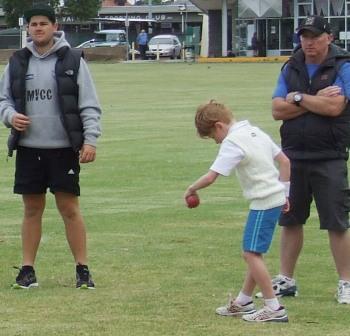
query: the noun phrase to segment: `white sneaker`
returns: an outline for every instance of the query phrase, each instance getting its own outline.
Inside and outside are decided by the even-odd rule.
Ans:
[[[249,322],[288,322],[288,317],[286,311],[282,305],[277,311],[275,311],[270,308],[266,306],[254,313],[241,316],[243,320]]]
[[[336,300],[341,304],[350,304],[350,282],[341,281],[340,283],[339,281],[337,292],[335,296]]]
[[[298,296],[297,286],[296,285],[296,281],[293,279],[286,281],[285,277],[281,275],[276,275],[272,280],[272,284],[274,292],[276,296],[276,297],[293,296],[295,297]],[[257,292],[255,296],[257,298],[262,298],[263,296],[261,292]]]
[[[228,304],[225,306],[220,307],[216,309],[216,314],[223,316],[236,316],[246,314],[250,314],[256,312],[255,306],[253,302],[252,301],[247,303],[248,304],[241,305],[234,302],[234,300],[230,294],[229,297]]]

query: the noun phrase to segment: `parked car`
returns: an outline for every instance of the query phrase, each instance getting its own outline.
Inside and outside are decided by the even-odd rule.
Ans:
[[[78,48],[83,48],[104,47],[114,47],[118,45],[126,45],[127,43],[126,38],[126,34],[125,30],[102,30],[100,31],[94,32],[95,36],[92,40],[86,41],[75,47]]]
[[[160,57],[167,56],[173,59],[177,58],[181,58],[181,51],[182,47],[180,42],[177,36],[173,35],[156,35],[150,39],[148,45],[148,49],[146,52],[146,56],[149,58],[153,58],[157,57],[157,49]]]

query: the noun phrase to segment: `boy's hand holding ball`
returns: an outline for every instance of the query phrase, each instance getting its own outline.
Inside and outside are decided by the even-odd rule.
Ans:
[[[197,207],[200,203],[200,199],[199,199],[198,195],[194,194],[192,194],[190,195],[185,198],[186,202],[188,208],[193,208]]]

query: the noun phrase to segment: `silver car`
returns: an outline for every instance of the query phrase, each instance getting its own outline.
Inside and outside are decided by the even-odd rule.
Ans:
[[[173,35],[156,35],[150,39],[148,45],[148,49],[146,52],[146,56],[149,58],[156,58],[158,52],[160,57],[165,56],[169,57],[172,59],[181,58],[181,53],[182,47],[180,42],[177,36]]]

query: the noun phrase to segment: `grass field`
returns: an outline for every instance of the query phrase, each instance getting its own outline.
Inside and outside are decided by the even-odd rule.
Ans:
[[[216,154],[217,147],[212,141],[199,139],[194,131],[193,118],[197,105],[213,98],[230,105],[239,119],[246,119],[268,131],[278,143],[278,123],[271,118],[271,95],[281,64],[163,64],[90,64],[103,108],[103,135],[99,141],[97,162],[82,167],[81,181],[82,191],[81,204],[88,230],[89,262],[97,287],[96,291],[77,291],[74,287],[74,264],[65,239],[63,225],[49,195],[44,220],[44,232],[36,266],[40,288],[27,291],[14,291],[9,288],[17,273],[12,267],[21,263],[20,228],[22,213],[20,197],[12,194],[14,159],[6,160],[6,140],[8,132],[3,126],[0,131],[0,336],[26,335],[36,336],[47,335],[121,335],[183,336],[268,335],[349,335],[350,325],[349,306],[337,304],[334,299],[337,277],[328,247],[327,234],[319,231],[317,218],[314,211],[306,228],[305,237],[306,244],[299,262],[296,275],[300,289],[299,297],[282,300],[289,311],[289,324],[274,324],[252,325],[233,318],[219,318],[214,312],[216,307],[226,302],[227,292],[238,293],[243,278],[245,266],[241,258],[241,236],[247,210],[247,202],[243,200],[235,177],[219,179],[218,183],[200,193],[202,205],[198,208],[189,210],[183,205],[182,196],[188,184],[207,170]],[[266,260],[273,274],[278,270],[278,247],[279,229]]]

